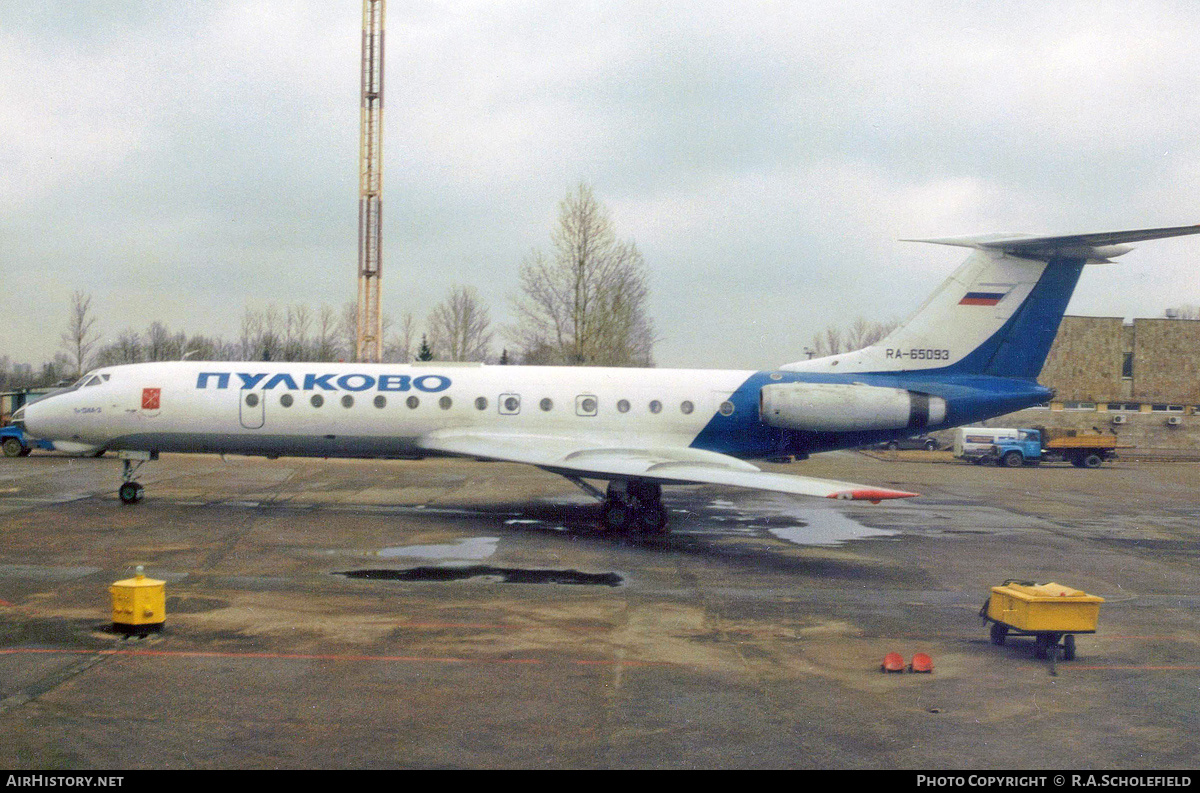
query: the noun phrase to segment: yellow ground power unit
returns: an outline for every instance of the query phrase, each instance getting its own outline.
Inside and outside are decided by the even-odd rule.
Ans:
[[[1003,585],[991,587],[991,594],[980,613],[986,622],[991,622],[991,637],[994,644],[1002,645],[1010,632],[1020,635],[1031,635],[1035,637],[1038,657],[1043,657],[1062,640],[1062,658],[1072,660],[1075,655],[1074,634],[1095,633],[1098,623],[1099,607],[1104,598],[1054,583],[1038,584],[1031,582],[1008,580]]]
[[[112,618],[114,629],[120,632],[131,633],[146,633],[160,630],[165,622],[165,582],[145,577],[142,566],[138,566],[135,577],[114,582],[109,589],[112,599]]]

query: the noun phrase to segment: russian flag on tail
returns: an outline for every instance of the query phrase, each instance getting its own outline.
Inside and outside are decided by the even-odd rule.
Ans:
[[[973,291],[967,292],[958,305],[996,306],[1007,293],[1003,292]]]

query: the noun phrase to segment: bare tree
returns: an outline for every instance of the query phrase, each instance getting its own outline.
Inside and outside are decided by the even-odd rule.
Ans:
[[[146,361],[191,360],[237,360],[241,354],[241,346],[218,337],[198,335],[188,336],[183,330],[172,334],[162,322],[153,322],[144,335],[128,328],[119,334],[117,340],[100,348],[94,356],[94,364],[98,366],[122,365]]]
[[[246,308],[241,321],[240,336],[240,360],[260,360],[262,356],[260,351],[263,332],[263,318],[261,312]]]
[[[263,332],[261,342],[261,360],[282,360],[284,356],[284,320],[278,307],[274,304],[269,304],[263,313]]]
[[[99,338],[94,329],[96,319],[92,313],[90,306],[92,298],[90,294],[86,294],[81,291],[74,291],[71,297],[71,304],[67,331],[61,335],[62,345],[67,354],[67,358],[76,377],[81,376],[91,356],[91,352]]]
[[[527,363],[553,363],[579,365],[650,366],[654,339],[652,324],[644,311],[648,290],[645,264],[635,244],[618,241],[606,210],[595,198],[590,187],[583,183],[560,203],[559,223],[552,235],[553,252],[550,257],[535,249],[522,264],[520,274],[521,292],[514,302],[519,322],[513,330]]]
[[[120,333],[116,341],[101,348],[96,352],[95,363],[102,366],[136,363],[144,361],[144,353],[140,334],[136,330],[126,329]]]
[[[312,360],[324,362],[336,361],[339,357],[338,342],[338,320],[336,310],[327,305],[322,305],[317,320],[316,337],[312,354]]]
[[[282,352],[283,360],[292,361],[299,361],[308,360],[309,354],[308,335],[311,329],[312,321],[312,313],[308,306],[300,304],[287,306],[283,349]]]
[[[174,349],[173,339],[168,327],[158,321],[153,321],[145,334],[144,352],[146,361],[165,361],[177,359],[182,352]]]
[[[385,335],[384,360],[388,362],[399,363],[409,363],[412,359],[412,353],[413,343],[416,336],[416,321],[412,312],[405,311],[397,332]]]
[[[237,358],[239,351],[239,344],[227,341],[221,337],[209,337],[202,335],[193,335],[186,340],[181,358],[196,361],[214,361],[233,360]]]
[[[344,351],[346,360],[353,360],[356,354],[357,344],[358,310],[356,302],[348,302],[343,305],[338,325],[339,348]]]
[[[857,317],[846,330],[832,324],[812,338],[810,351],[816,357],[820,357],[858,350],[873,345],[885,337],[899,325],[898,321],[876,322],[870,321],[862,317]]]
[[[460,361],[483,361],[487,357],[492,336],[488,308],[481,303],[477,292],[473,287],[455,285],[444,301],[434,308],[428,319],[429,339],[437,360]]]
[[[69,383],[74,375],[77,380],[79,374],[75,374],[78,368],[74,362],[66,355],[62,353],[56,353],[52,361],[43,363],[40,376],[34,380],[34,385],[64,385]]]

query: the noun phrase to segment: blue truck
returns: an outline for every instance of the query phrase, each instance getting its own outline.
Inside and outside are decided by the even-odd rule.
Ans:
[[[33,439],[24,434],[20,428],[12,425],[0,427],[0,448],[6,457],[28,456],[34,448],[49,450],[54,450],[54,446],[51,441],[39,439]]]
[[[1072,430],[1049,430],[1043,427],[1023,428],[962,427],[955,431],[954,456],[979,464],[993,464],[1006,467],[1018,467],[1054,461],[1066,461],[1079,468],[1098,468],[1103,462],[1117,457],[1117,448],[1131,448],[1130,444],[1121,444],[1115,434],[1095,432],[1079,432]]]
[[[23,389],[0,393],[0,449],[6,457],[28,456],[34,448],[54,450],[53,442],[46,440],[35,440],[30,438],[18,427],[10,424],[10,416],[26,404],[37,399],[46,394],[48,390]]]

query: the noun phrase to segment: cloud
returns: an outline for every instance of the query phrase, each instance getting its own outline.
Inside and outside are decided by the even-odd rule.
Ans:
[[[807,339],[830,323],[907,315],[956,264],[958,253],[896,239],[999,231],[1072,232],[1189,222],[1200,169],[1198,110],[1200,10],[1184,2],[1007,3],[1000,14],[993,3],[745,2],[563,4],[479,1],[390,4],[387,16],[384,198],[384,310],[424,315],[454,283],[474,284],[502,325],[522,255],[547,243],[559,200],[583,179],[612,210],[619,235],[637,240],[651,269],[660,365],[764,366],[796,359]],[[355,297],[360,7],[311,2],[276,5],[224,0],[197,5],[79,2],[56,5],[9,1],[0,14],[0,262],[21,277],[0,303],[11,324],[0,353],[33,362],[53,354],[59,332],[47,333],[75,288],[93,292],[107,334],[160,319],[190,331],[233,336],[243,306],[259,301],[339,305]],[[1148,243],[1116,266],[1085,274],[1071,311],[1155,314],[1172,302],[1198,302],[1187,241]]]

